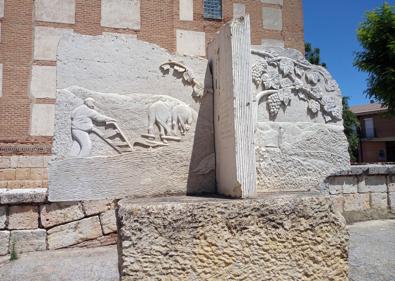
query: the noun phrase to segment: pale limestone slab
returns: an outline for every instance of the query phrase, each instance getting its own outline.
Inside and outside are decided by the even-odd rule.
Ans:
[[[177,53],[185,55],[200,56],[206,56],[206,45],[205,32],[192,31],[188,30],[176,29],[176,47]]]
[[[128,28],[138,30],[140,29],[140,0],[101,0],[101,25],[105,27],[120,28]]]
[[[395,192],[395,176],[389,176],[388,181],[388,191],[391,192]]]
[[[261,0],[262,3],[269,4],[275,4],[280,5],[282,6],[283,4],[283,0]]]
[[[289,191],[319,191],[325,179],[332,174],[342,170],[348,170],[350,165],[347,140],[344,134],[342,115],[342,99],[340,89],[329,73],[324,68],[310,64],[301,53],[293,49],[275,48],[261,48],[252,50],[253,64],[252,68],[254,105],[256,122],[255,137],[257,180],[258,192]],[[343,187],[331,188],[331,194],[338,194]],[[348,192],[352,192],[356,190],[351,186]]]
[[[32,79],[30,88],[30,92],[33,98],[56,98],[56,66],[47,66],[33,65],[32,72]]]
[[[12,204],[19,203],[17,204],[30,203],[42,203],[46,201],[47,197],[47,188],[37,188],[33,189],[26,188],[22,189],[16,189],[0,190],[0,204]]]
[[[64,23],[75,24],[75,12],[76,0],[35,0],[35,19],[39,21],[53,22],[58,23]]]
[[[373,192],[387,192],[386,176],[381,175],[379,176],[369,176],[361,177],[361,179],[358,184],[358,192],[362,193]]]
[[[11,156],[11,168],[38,168],[45,167],[45,162],[49,160],[44,158],[46,157],[44,156],[18,156],[14,155],[16,156]]]
[[[348,194],[344,195],[345,202],[344,203],[344,210],[345,212],[352,211],[361,211],[366,210],[370,208],[370,201],[369,194],[361,194],[358,193],[354,194]]]
[[[100,220],[102,228],[103,234],[106,235],[112,233],[117,232],[117,224],[116,219],[115,210],[111,210],[104,213],[100,214]]]
[[[83,209],[87,217],[88,216],[94,215],[105,212],[109,210],[114,207],[113,205],[113,201],[111,200],[98,200],[94,201],[86,201],[82,202]]]
[[[137,34],[120,33],[110,32],[103,32],[102,34],[107,36],[118,37],[137,38]]]
[[[171,54],[155,45],[140,41],[133,38],[110,36],[85,36],[74,34],[61,40],[58,50],[57,75],[58,91],[56,105],[56,130],[53,146],[54,160],[49,166],[49,201],[70,201],[112,199],[127,196],[150,196],[164,194],[215,192],[215,167],[212,107],[211,78],[206,59],[187,56],[179,56]],[[89,97],[94,99],[97,112],[116,119],[119,127],[135,149],[129,153],[120,154],[95,134],[88,134],[93,145],[89,156],[81,158],[72,157],[70,153],[73,142],[71,131],[71,114],[74,109],[82,105],[84,100]],[[148,133],[148,121],[156,118],[151,112],[158,104],[169,108],[164,113],[173,113],[172,120],[177,120],[178,108],[185,109],[192,118],[189,130],[182,135],[179,128],[175,127],[176,141],[168,141],[167,145],[151,149],[142,145],[148,140],[142,136]],[[160,142],[159,130],[154,126],[153,131],[156,142]],[[105,124],[95,124],[103,133],[107,131]],[[176,68],[170,64],[169,60],[177,64]]]
[[[9,210],[8,229],[12,230],[15,229],[34,229],[38,228],[38,219],[39,217],[38,212],[38,208],[37,206],[25,205],[17,205],[15,206],[11,206],[10,205]]]
[[[0,169],[9,168],[11,167],[11,158],[7,156],[0,156]]]
[[[58,28],[48,27],[36,26],[34,30],[34,59],[39,60],[56,61],[56,56],[58,44],[62,36],[66,34],[70,34],[74,31],[71,29]],[[34,67],[33,70],[34,72]]]
[[[7,215],[7,210],[6,206],[0,206],[0,229],[4,229],[6,227]]]
[[[52,104],[33,104],[32,109],[31,128],[30,132],[32,136],[53,136],[54,130],[54,126],[55,106]]]
[[[100,221],[98,216],[93,216],[95,217],[85,218],[85,219],[54,227],[48,230],[48,247],[50,250],[62,248],[80,243],[84,241],[97,238],[103,235],[101,230]]]
[[[0,231],[0,256],[7,255],[9,251],[10,231]]]
[[[284,48],[285,44],[286,43],[282,40],[270,39],[262,39],[261,43],[262,47],[269,48],[267,47]]]
[[[263,28],[273,30],[280,31],[283,29],[282,10],[282,9],[267,7],[262,7],[262,20]]]
[[[180,0],[179,3],[179,16],[180,20],[185,21],[193,21],[193,10],[194,12],[193,5],[194,0]]]
[[[3,64],[0,64],[0,98],[3,94],[3,86],[2,88],[3,82]]]
[[[391,212],[395,213],[395,192],[389,192],[389,203],[391,211]]]
[[[237,18],[245,16],[245,4],[239,3],[233,3],[233,18]]]
[[[217,192],[223,195],[240,198],[256,197],[256,185],[254,135],[254,115],[251,89],[251,78],[250,29],[249,16],[242,18],[236,19],[222,27],[216,37],[209,45],[209,60],[212,66],[214,85],[214,117],[216,160],[216,172]]]
[[[33,230],[15,230],[11,231],[9,247],[10,253],[13,249],[13,243],[15,246],[15,251],[19,254],[28,252],[43,251],[47,249],[46,240],[46,231],[43,229],[37,229]]]
[[[357,178],[355,177],[350,177],[343,176],[339,177],[331,177],[328,182],[329,186],[329,190],[330,194],[339,194],[343,193],[347,194],[352,193],[357,193]]]
[[[4,0],[0,0],[0,18],[3,18],[4,16]]]
[[[371,207],[377,209],[387,209],[388,207],[388,194],[386,193],[372,193],[370,194],[371,198]]]
[[[67,223],[73,221],[78,220],[84,217],[84,214],[81,205],[78,203],[50,203],[52,204],[47,204],[40,206],[40,212],[41,224],[45,227],[43,228],[48,228],[57,225]]]

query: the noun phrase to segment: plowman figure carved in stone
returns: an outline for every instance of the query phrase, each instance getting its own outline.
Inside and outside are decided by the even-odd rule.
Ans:
[[[112,118],[99,113],[95,109],[95,102],[93,98],[86,98],[83,105],[81,105],[74,109],[71,114],[71,130],[73,142],[71,152],[70,154],[73,156],[84,157],[89,156],[92,148],[92,143],[89,134],[93,132],[99,135],[101,134],[95,126],[94,128],[93,121],[100,122],[116,122],[116,120]]]

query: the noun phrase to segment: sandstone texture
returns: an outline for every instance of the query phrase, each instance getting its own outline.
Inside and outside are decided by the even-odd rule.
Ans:
[[[54,204],[46,204],[41,206],[40,210],[41,222],[44,227],[47,228],[57,225],[62,224],[80,219],[84,217],[84,212],[83,214],[82,206],[78,203],[56,203]]]
[[[0,256],[8,254],[9,248],[10,232],[8,231],[0,231]]]
[[[8,229],[33,229],[38,228],[38,220],[39,216],[38,212],[38,208],[37,206],[25,205],[18,205],[16,206],[12,206],[9,208],[9,212]]]
[[[342,99],[340,89],[329,73],[322,67],[310,64],[297,50],[279,48],[252,49],[252,80],[257,120],[255,138],[257,181],[258,192],[289,191],[318,191],[326,177],[338,171],[349,169],[348,144],[343,131],[342,108]]]
[[[20,253],[38,251],[42,251],[46,250],[46,231],[42,229],[37,229],[35,230],[17,230],[11,231],[10,241],[9,245],[10,249],[10,253],[12,250],[15,246],[15,252]]]
[[[113,209],[113,201],[109,200],[99,200],[97,201],[86,201],[82,202],[83,209],[85,213],[85,215],[89,216],[98,214],[104,212],[108,210]]]
[[[117,232],[117,225],[116,221],[115,210],[111,210],[104,213],[100,214],[100,220],[104,236],[105,235],[110,234],[110,233]]]
[[[4,206],[0,206],[0,229],[4,229],[6,227],[7,215],[6,211],[7,211],[6,207]]]
[[[55,249],[64,248],[76,244],[80,243],[84,241],[97,238],[102,236],[102,231],[99,219],[97,216],[78,221],[54,227],[48,230],[48,249]]]
[[[120,268],[121,280],[246,280],[348,280],[347,251],[348,236],[343,218],[332,210],[330,200],[322,197],[310,196],[283,195],[281,198],[268,195],[265,199],[245,200],[234,200],[199,198],[166,198],[138,200],[125,199],[120,201],[117,214],[120,225]]]

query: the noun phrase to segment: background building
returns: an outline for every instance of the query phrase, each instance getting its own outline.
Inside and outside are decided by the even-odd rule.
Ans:
[[[108,33],[119,33],[157,44],[173,52],[192,55],[205,56],[205,47],[222,24],[237,16],[250,14],[252,27],[252,43],[256,45],[282,46],[304,50],[302,4],[300,0],[180,0],[18,0],[0,0],[0,26],[1,32],[0,55],[0,154],[50,154],[53,126],[54,106],[56,91],[56,50],[59,40],[63,34],[75,32],[81,34],[98,35]]]
[[[395,162],[395,117],[386,116],[387,109],[376,103],[371,104],[351,107],[351,111],[357,115],[361,125],[360,132],[359,162],[365,163],[386,162]]]

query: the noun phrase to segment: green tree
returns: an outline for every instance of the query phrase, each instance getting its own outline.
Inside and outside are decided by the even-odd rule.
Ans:
[[[354,64],[360,71],[369,73],[368,82],[368,87],[365,93],[368,97],[377,101],[388,107],[390,114],[395,114],[395,7],[385,2],[381,7],[367,13],[365,20],[361,23],[357,32],[358,39],[363,49],[355,54]]]
[[[318,48],[313,48],[312,44],[310,43],[305,43],[305,56],[307,60],[311,63],[316,65],[320,65],[324,67],[325,68],[327,67],[326,63],[321,63],[320,53],[320,49]]]
[[[352,162],[356,162],[358,159],[358,153],[359,141],[358,130],[360,126],[357,116],[351,111],[348,103],[349,97],[343,97],[342,101],[343,107],[343,114],[342,112],[343,118],[344,132],[347,138],[349,145],[348,151],[349,151],[350,158]]]
[[[359,139],[357,131],[360,125],[358,119],[354,113],[350,109],[348,102],[349,97],[343,97],[342,103],[343,105],[343,114],[344,132],[347,138],[349,145],[349,149],[348,149],[351,161],[356,162],[358,158],[358,153]],[[320,48],[313,48],[310,43],[305,43],[305,56],[307,60],[311,63],[316,65],[320,65],[326,68],[326,63],[321,63],[320,52]]]

